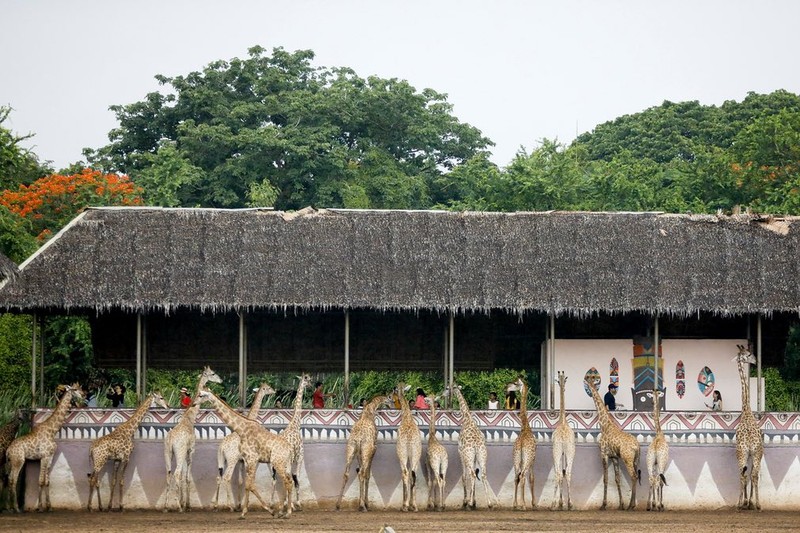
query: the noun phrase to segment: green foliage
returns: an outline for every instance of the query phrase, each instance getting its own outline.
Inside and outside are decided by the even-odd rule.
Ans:
[[[47,174],[51,170],[46,166],[40,164],[37,156],[30,150],[22,147],[21,143],[31,138],[32,134],[19,136],[3,126],[11,112],[11,108],[7,106],[0,106],[0,190],[7,189],[15,189],[20,185],[28,184]]]
[[[791,411],[794,407],[787,383],[782,378],[777,368],[764,368],[762,374],[765,385],[765,409],[768,411]]]
[[[27,389],[30,397],[31,349],[31,337],[32,318],[26,315],[1,314],[0,319],[0,364],[0,373],[3,383],[3,390],[17,390],[21,388]]]
[[[31,234],[32,228],[24,219],[4,206],[0,206],[0,252],[18,264],[23,261],[37,249],[37,243],[35,237]]]
[[[341,206],[419,208],[432,205],[428,190],[433,179],[491,145],[477,129],[457,121],[445,96],[429,89],[419,92],[403,80],[359,77],[350,69],[312,66],[314,55],[309,49],[291,53],[277,47],[268,55],[263,48],[253,47],[248,58],[213,62],[201,71],[174,77],[156,76],[168,89],[165,94],[152,92],[141,102],[113,108],[121,125],[110,133],[111,145],[86,153],[88,160],[98,165],[126,172],[145,189],[147,199],[167,205],[222,207],[273,204],[280,209],[296,209],[311,205],[336,208]]]
[[[540,398],[530,390],[534,387],[535,376],[529,377],[525,370],[505,369],[497,369],[491,372],[483,371],[459,371],[455,373],[454,378],[456,384],[462,387],[461,392],[471,409],[486,409],[489,393],[495,392],[502,403],[505,393],[506,385],[511,382],[516,381],[517,377],[521,376],[528,381],[529,390],[528,401],[528,408],[535,409],[540,406]],[[458,408],[457,404],[453,404],[453,408]]]

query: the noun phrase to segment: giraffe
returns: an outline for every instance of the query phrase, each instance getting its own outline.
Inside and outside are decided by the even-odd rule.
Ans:
[[[556,496],[558,496],[557,505],[560,510],[564,508],[563,487],[566,483],[566,491],[567,509],[571,510],[573,506],[571,502],[570,489],[571,474],[576,451],[575,440],[575,433],[566,421],[565,408],[565,390],[567,377],[563,371],[558,371],[558,380],[560,391],[560,407],[559,420],[553,434],[553,456],[555,475],[553,509],[556,505]]]
[[[666,479],[664,473],[668,464],[669,450],[669,446],[662,430],[660,419],[660,404],[659,397],[662,393],[658,389],[654,387],[653,396],[654,407],[653,418],[656,431],[656,435],[648,448],[646,459],[649,476],[649,490],[647,506],[648,511],[653,510],[664,511],[663,496],[663,486],[666,485]]]
[[[430,415],[427,454],[428,488],[428,509],[435,509],[442,512],[445,508],[444,492],[446,477],[446,473],[448,466],[448,457],[446,449],[439,441],[436,436],[435,423],[436,402],[437,398],[428,396],[424,399],[430,410]],[[436,498],[434,494],[434,483],[438,497],[438,507],[436,503]]]
[[[476,479],[480,477],[483,483],[489,508],[493,508],[495,497],[488,483],[486,467],[487,459],[487,450],[484,437],[472,418],[471,412],[461,392],[461,387],[453,384],[450,390],[457,398],[462,416],[461,429],[459,436],[458,450],[462,465],[462,481],[464,492],[462,508],[476,508]]]
[[[369,511],[369,503],[368,492],[372,461],[377,447],[377,429],[375,418],[377,408],[382,405],[390,405],[391,397],[386,395],[378,395],[373,398],[365,405],[359,418],[352,427],[346,446],[346,461],[341,489],[336,505],[336,510],[340,509],[343,495],[349,475],[349,471],[354,458],[358,456],[359,466],[357,470],[359,481],[359,511]]]
[[[112,510],[114,490],[119,482],[119,510],[123,511],[123,498],[124,476],[130,456],[134,447],[134,435],[150,407],[158,405],[165,409],[169,408],[160,393],[152,392],[143,401],[127,421],[120,424],[109,433],[93,441],[90,447],[89,455],[92,465],[92,472],[88,474],[89,482],[89,498],[87,506],[88,511],[92,512],[92,500],[95,493],[97,494],[98,509],[102,510],[99,486],[99,475],[108,460],[113,460],[113,470],[108,510]]]
[[[761,462],[763,455],[763,435],[753,414],[750,407],[749,380],[749,365],[756,362],[755,358],[747,348],[741,345],[737,345],[738,351],[735,361],[737,362],[740,379],[742,402],[742,412],[735,432],[736,444],[736,454],[739,471],[740,483],[740,493],[737,508],[742,509],[752,509],[761,510],[758,487]],[[748,480],[747,471],[749,461],[751,465],[750,480],[750,497],[748,498],[747,484]]]
[[[15,438],[21,422],[21,413],[19,410],[16,416],[9,422],[0,429],[0,495],[2,495],[6,484],[6,451]],[[0,510],[7,508],[7,500],[0,500]],[[7,497],[10,499],[17,496],[9,493]]]
[[[305,374],[299,376],[299,382],[293,406],[293,415],[287,427],[280,433],[290,444],[292,453],[292,477],[297,484],[304,457],[303,443],[300,425],[302,417],[302,406],[304,391],[312,385],[311,375]],[[303,509],[300,500],[299,486],[297,486],[297,493],[294,503],[294,510],[299,511]],[[273,486],[273,496],[274,494],[274,484]]]
[[[417,512],[416,495],[416,469],[419,464],[422,453],[422,442],[419,429],[410,408],[405,393],[410,387],[401,382],[396,387],[396,391],[401,403],[401,420],[398,430],[398,435],[396,443],[396,451],[400,463],[403,488],[403,500],[402,511],[412,510]]]
[[[240,438],[240,451],[245,464],[246,476],[241,518],[245,517],[248,511],[250,493],[253,493],[264,508],[269,508],[255,486],[256,471],[259,463],[269,463],[283,482],[287,495],[287,505],[278,513],[278,517],[287,518],[292,514],[292,496],[293,484],[291,474],[291,448],[284,437],[272,433],[255,420],[251,420],[232,409],[209,390],[205,389],[198,394],[194,401],[195,403],[210,402],[223,420]]]
[[[213,509],[217,510],[221,483],[225,483],[228,504],[231,511],[235,510],[234,502],[232,496],[232,478],[237,465],[243,459],[239,450],[240,438],[237,432],[231,432],[223,438],[218,449],[217,458],[218,469],[217,486],[213,502]],[[264,397],[275,393],[274,389],[266,383],[261,383],[258,389],[254,389],[256,393],[247,416],[248,420],[256,420]],[[239,501],[242,502],[242,494],[240,493]],[[240,489],[244,488],[243,482]]]
[[[528,389],[527,384],[520,376],[513,385],[521,391],[520,406],[520,418],[521,430],[513,446],[512,458],[515,471],[515,491],[513,509],[525,510],[525,481],[526,473],[531,493],[531,506],[534,510],[536,506],[534,491],[534,473],[533,469],[536,453],[536,440],[530,426],[527,414],[527,397]],[[517,494],[521,486],[521,506],[518,506]]]
[[[164,443],[164,453],[167,472],[164,511],[168,511],[170,489],[174,487],[177,494],[179,511],[190,510],[190,498],[189,475],[192,458],[195,448],[195,435],[194,426],[201,405],[193,403],[184,413],[177,425],[167,433]],[[195,392],[195,396],[205,387],[208,382],[222,383],[222,379],[207,365],[199,377]],[[175,460],[175,471],[172,470],[172,458],[174,454]]]
[[[44,510],[51,510],[49,490],[50,480],[50,466],[56,450],[56,442],[55,437],[65,421],[70,404],[73,400],[77,402],[84,400],[84,393],[77,383],[72,385],[60,386],[65,392],[58,402],[50,417],[32,429],[30,433],[17,438],[9,445],[6,454],[9,471],[9,490],[13,500],[13,507],[15,512],[19,512],[16,487],[19,474],[27,459],[40,460],[39,490],[37,506],[37,510],[42,511],[42,497],[44,493]]]
[[[598,412],[598,419],[601,431],[598,441],[602,462],[604,487],[603,502],[600,509],[605,510],[607,506],[608,472],[609,459],[613,463],[619,499],[619,509],[624,509],[624,504],[622,499],[621,478],[619,461],[622,460],[626,467],[631,481],[631,497],[627,510],[633,510],[636,505],[636,485],[640,480],[641,472],[638,467],[640,456],[640,446],[638,441],[634,436],[624,432],[621,428],[614,423],[603,401],[595,387],[595,383],[584,382],[590,391]]]

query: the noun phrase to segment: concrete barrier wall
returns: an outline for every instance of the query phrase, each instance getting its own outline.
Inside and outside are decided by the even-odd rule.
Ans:
[[[666,473],[665,504],[672,509],[713,509],[737,504],[739,483],[734,437],[739,412],[664,412],[661,424],[670,443],[670,461]],[[301,498],[305,506],[333,507],[342,482],[345,442],[360,411],[315,410],[304,412],[302,428],[304,436],[305,460],[299,476]],[[108,432],[131,415],[134,410],[73,409],[58,436],[58,447],[51,473],[51,498],[54,508],[79,509],[88,502],[89,447],[92,440]],[[762,462],[760,488],[761,504],[764,509],[800,509],[800,501],[790,496],[800,491],[800,448],[798,444],[800,413],[764,413],[759,419],[765,435],[765,457]],[[151,410],[140,426],[130,464],[125,475],[125,508],[163,508],[166,483],[163,437],[182,415],[182,411]],[[518,414],[505,411],[477,411],[472,414],[486,436],[488,451],[487,478],[502,507],[511,507],[514,494],[512,448],[519,426]],[[572,481],[572,500],[577,509],[597,508],[602,501],[603,477],[596,439],[599,433],[595,411],[569,411],[568,422],[575,429],[578,442]],[[372,470],[370,498],[373,509],[398,508],[402,505],[402,486],[394,442],[401,413],[392,409],[378,412],[379,442]],[[193,507],[210,507],[216,488],[216,453],[219,442],[229,431],[213,410],[202,410],[196,422],[197,447],[191,470]],[[554,478],[550,437],[558,418],[558,412],[536,411],[528,415],[538,442],[535,466],[535,498],[538,505],[548,507],[553,500]],[[437,412],[436,430],[449,455],[446,492],[448,507],[459,507],[462,501],[461,466],[457,450],[460,413],[456,411]],[[636,435],[642,446],[641,465],[643,481],[638,490],[639,509],[644,509],[647,495],[646,449],[653,436],[651,416],[643,413],[618,412],[613,415],[622,428]],[[25,504],[28,509],[36,506],[39,465],[35,461],[26,466],[27,486]],[[263,410],[258,420],[276,432],[285,427],[291,414],[289,410]],[[345,504],[355,506],[358,496],[357,476],[353,467],[345,492]],[[256,482],[263,496],[269,498],[271,483],[267,466],[260,465]],[[428,494],[423,465],[417,469],[419,507],[424,510]],[[428,412],[415,412],[426,447],[429,416]],[[111,465],[105,467],[101,487],[104,506],[108,499]],[[609,474],[609,503],[613,506],[618,503],[612,470]],[[487,505],[482,486],[478,483],[478,506]],[[623,498],[628,501],[629,480],[623,475]],[[34,423],[49,417],[49,411],[37,412]]]

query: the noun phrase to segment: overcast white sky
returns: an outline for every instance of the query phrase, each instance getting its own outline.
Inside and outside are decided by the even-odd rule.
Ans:
[[[696,100],[717,106],[726,100],[742,100],[749,91],[764,93],[782,88],[800,94],[800,1],[790,0],[549,0],[264,0],[260,1],[156,0],[0,0],[0,104],[14,107],[8,126],[18,133],[35,133],[31,146],[40,158],[61,167],[81,159],[81,148],[103,146],[116,121],[108,106],[142,100],[146,93],[159,88],[152,76],[188,74],[215,60],[246,56],[250,45],[314,50],[318,66],[348,66],[360,75],[404,78],[419,90],[428,87],[449,95],[456,117],[476,127],[496,143],[493,160],[501,166],[508,164],[521,145],[532,150],[543,137],[568,143],[579,133],[592,130],[597,124],[668,101]]]

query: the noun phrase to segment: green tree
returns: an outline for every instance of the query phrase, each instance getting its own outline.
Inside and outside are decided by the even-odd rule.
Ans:
[[[38,157],[29,149],[22,147],[23,142],[33,137],[33,134],[19,135],[14,133],[3,125],[8,118],[12,110],[10,106],[0,106],[0,190],[7,189],[13,189],[22,184],[28,184],[51,171],[47,166],[40,164]]]
[[[146,189],[145,197],[158,202],[194,206],[231,207],[260,204],[275,194],[274,206],[281,209],[294,209],[306,206],[427,207],[432,204],[429,191],[432,182],[443,173],[484,150],[492,143],[476,129],[455,119],[446,96],[429,89],[419,92],[405,81],[375,77],[361,78],[349,69],[312,66],[313,52],[306,50],[291,53],[277,47],[268,55],[263,48],[253,47],[248,58],[213,62],[201,71],[174,77],[156,76],[167,89],[166,94],[152,93],[139,103],[113,107],[120,125],[109,134],[111,144],[86,154],[91,162],[106,169],[125,172]]]

